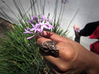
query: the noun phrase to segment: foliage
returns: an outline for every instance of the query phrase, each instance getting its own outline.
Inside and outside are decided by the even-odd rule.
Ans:
[[[0,49],[2,49],[1,52],[1,54],[3,54],[2,58],[3,56],[3,58],[1,62],[5,63],[7,64],[5,64],[0,68],[3,68],[4,71],[3,71],[4,73],[2,74],[6,74],[5,72],[9,72],[9,74],[14,74],[12,73],[17,74],[39,74],[39,71],[42,74],[44,74],[46,70],[47,66],[48,65],[44,64],[45,62],[42,56],[40,55],[38,46],[37,45],[35,38],[32,38],[30,41],[26,39],[26,35],[23,34],[24,30],[25,29],[20,26],[16,25],[14,29],[13,30],[6,33],[6,34],[8,38],[9,39],[4,39],[2,43],[0,45],[2,45],[2,47]],[[47,71],[48,73],[48,68]],[[0,73],[2,73],[1,71]]]

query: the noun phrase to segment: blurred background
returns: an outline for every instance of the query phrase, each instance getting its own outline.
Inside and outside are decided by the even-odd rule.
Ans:
[[[60,25],[63,30],[66,30],[68,26],[69,33],[68,36],[72,36],[72,38],[73,40],[75,36],[74,34],[73,25],[77,24],[81,29],[88,23],[91,22],[98,21],[99,19],[99,7],[98,9],[99,5],[99,0],[68,0],[68,4],[67,2],[64,9],[63,19],[62,17],[62,23],[61,21]],[[54,12],[53,7],[54,9],[55,4],[54,1],[56,0],[46,0],[49,2],[47,3],[46,4],[45,10],[45,14],[49,12],[50,12],[50,18]],[[0,8],[2,8],[6,13],[10,18],[11,16],[11,18],[14,22],[18,23],[18,21],[14,15],[12,15],[11,11],[7,9],[9,8],[0,0]],[[81,44],[86,48],[89,50],[89,48],[90,44],[98,40],[96,39],[89,39],[89,37],[81,37]],[[6,2],[9,6],[14,12],[16,14],[18,14],[17,9],[16,11],[15,6],[12,1],[13,0],[5,0]],[[29,2],[30,4],[29,0],[19,0],[21,1],[23,6],[25,10],[26,12],[30,6]],[[5,18],[1,15],[2,11],[0,9],[1,14],[0,12],[0,17]],[[58,8],[60,9],[60,4],[59,2]],[[43,2],[41,3],[43,6]],[[73,20],[71,23],[72,18]],[[44,1],[45,0],[41,0],[43,1]],[[58,12],[57,14],[59,14]],[[76,13],[76,17],[75,15]],[[73,18],[74,16],[74,20]],[[70,23],[70,27],[69,25]]]

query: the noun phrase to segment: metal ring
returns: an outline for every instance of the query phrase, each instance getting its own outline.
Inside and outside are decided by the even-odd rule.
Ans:
[[[57,57],[59,56],[59,51],[56,46],[57,42],[53,41],[46,41],[41,43],[40,42],[39,46],[41,50],[42,50],[49,55],[51,55]]]

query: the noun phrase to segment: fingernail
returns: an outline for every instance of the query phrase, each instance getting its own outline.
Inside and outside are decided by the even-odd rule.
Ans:
[[[43,36],[46,36],[47,34],[46,30],[45,32],[44,30],[42,33]]]

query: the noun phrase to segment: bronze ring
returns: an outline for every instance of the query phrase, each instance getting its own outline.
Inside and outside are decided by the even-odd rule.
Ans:
[[[56,46],[57,42],[53,41],[46,41],[41,43],[40,42],[39,46],[41,50],[42,50],[49,55],[51,55],[57,57],[59,56],[59,51]]]

